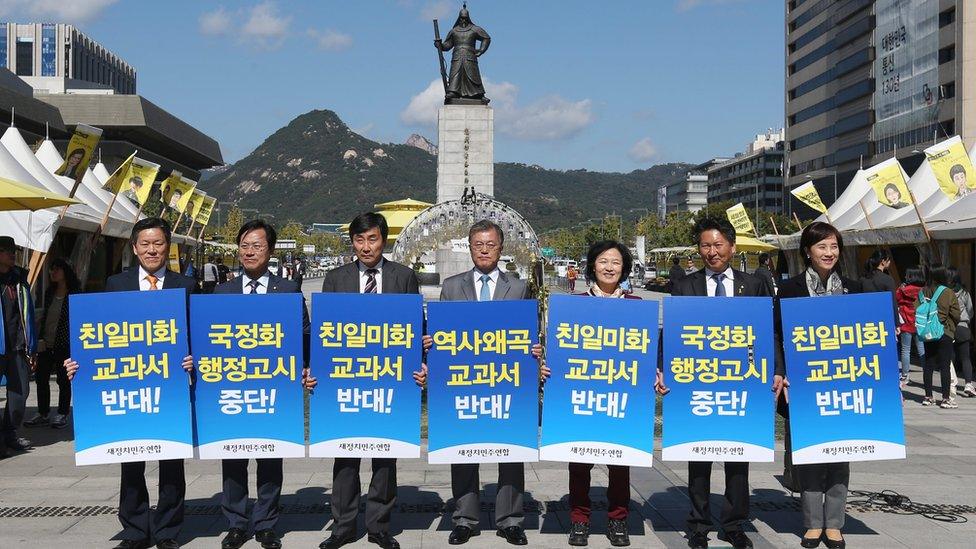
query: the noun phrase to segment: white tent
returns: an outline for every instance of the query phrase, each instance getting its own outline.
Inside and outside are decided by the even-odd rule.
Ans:
[[[96,178],[103,184],[108,180],[111,175],[107,170],[103,163],[99,162],[91,169]]]
[[[0,234],[13,237],[17,245],[26,248],[46,252],[50,247],[53,240],[53,236],[57,229],[60,208],[52,208],[35,212],[20,211],[0,212]],[[46,190],[45,186],[32,176],[10,153],[5,147],[0,146],[0,176],[24,184]]]

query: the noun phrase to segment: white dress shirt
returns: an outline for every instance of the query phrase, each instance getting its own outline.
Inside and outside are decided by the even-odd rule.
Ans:
[[[266,272],[258,279],[258,285],[254,293],[259,294],[266,294],[268,290],[270,275]],[[245,295],[251,293],[249,285],[253,279],[246,274],[246,272],[242,272],[242,290]]]
[[[482,282],[481,278],[483,274],[487,274],[491,278],[488,282],[490,299],[494,300],[494,296],[497,285],[498,278],[500,275],[500,271],[497,267],[488,273],[483,273],[479,270],[477,268],[473,270],[473,275],[476,299],[480,300]]]
[[[151,289],[151,284],[147,277],[150,273],[147,271],[140,265],[138,268],[139,282],[139,291],[146,291]],[[153,274],[157,277],[157,282],[156,287],[161,290],[163,287],[164,279],[167,271],[165,266]]]
[[[365,272],[370,268],[365,266],[362,262],[357,260],[356,262],[359,269],[359,292],[364,293],[368,279],[368,274]],[[381,258],[379,262],[376,266],[371,268],[378,270],[375,276],[376,286],[376,294],[382,294],[382,268],[385,262],[385,259]]]
[[[725,288],[725,292],[728,297],[734,296],[733,270],[730,265],[722,274],[724,274],[723,285]],[[713,297],[716,295],[717,284],[713,276],[717,273],[707,268],[705,269],[706,281],[706,291],[708,296]]]

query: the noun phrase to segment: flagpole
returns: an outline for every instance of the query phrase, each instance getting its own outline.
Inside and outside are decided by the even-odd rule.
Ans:
[[[793,217],[798,229],[802,231],[804,227],[803,226],[798,217],[795,211],[793,213]]]
[[[769,216],[772,226],[777,237],[781,236],[780,235],[774,219],[773,216]]]

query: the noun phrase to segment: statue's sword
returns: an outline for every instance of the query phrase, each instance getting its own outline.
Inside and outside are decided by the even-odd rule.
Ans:
[[[448,90],[448,79],[443,51],[438,47],[438,54],[442,81],[445,93],[446,94]],[[440,42],[441,40],[439,29],[439,24],[437,19],[434,19],[433,22],[435,38],[436,41]]]

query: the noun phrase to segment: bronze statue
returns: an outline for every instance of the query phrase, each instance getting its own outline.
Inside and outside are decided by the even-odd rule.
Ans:
[[[489,100],[486,96],[479,69],[478,58],[487,51],[490,44],[490,38],[486,31],[472,22],[465,3],[454,25],[442,42],[439,36],[438,22],[434,20],[435,32],[435,45],[441,58],[441,70],[445,88],[445,104],[488,104]],[[449,79],[446,73],[442,53],[453,49]],[[478,41],[482,42],[478,48]]]

